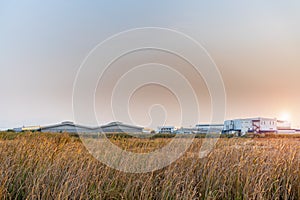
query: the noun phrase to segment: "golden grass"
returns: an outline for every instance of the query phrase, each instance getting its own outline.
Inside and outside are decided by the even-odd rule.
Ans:
[[[260,138],[248,139],[244,138],[220,139],[215,148],[206,158],[200,159],[198,155],[203,139],[196,139],[191,147],[182,158],[163,169],[154,172],[143,174],[128,174],[109,168],[92,157],[78,139],[67,135],[32,133],[27,133],[17,137],[0,139],[0,199],[300,199],[300,138],[278,138],[264,139]],[[124,149],[136,152],[148,152],[161,147],[171,139],[118,139],[112,138],[113,142]]]

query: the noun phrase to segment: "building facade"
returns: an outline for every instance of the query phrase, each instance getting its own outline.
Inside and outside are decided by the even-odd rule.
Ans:
[[[100,126],[102,127],[97,128],[98,132],[107,133],[142,133],[144,128],[142,127],[132,125],[124,124],[120,122],[112,122],[106,125]]]
[[[224,127],[223,132],[226,133],[232,133],[236,132],[241,134],[242,135],[243,135],[249,132],[258,133],[270,132],[274,132],[274,133],[278,131],[278,122],[276,118],[247,118],[249,119],[244,119],[226,120],[224,123]]]
[[[174,126],[162,126],[158,127],[158,128],[157,132],[160,133],[175,133],[176,130]]]

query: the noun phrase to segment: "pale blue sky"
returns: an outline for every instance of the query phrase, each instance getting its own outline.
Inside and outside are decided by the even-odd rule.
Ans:
[[[215,61],[223,76],[228,98],[227,109],[227,118],[255,116],[280,117],[284,112],[289,113],[295,126],[300,126],[300,101],[299,86],[300,64],[300,1],[278,1],[274,0],[264,1],[260,0],[248,1],[170,1],[25,1],[0,1],[0,89],[1,93],[0,108],[0,128],[34,124],[46,124],[73,118],[72,113],[72,86],[76,73],[82,60],[93,47],[111,35],[132,28],[150,26],[170,28],[183,32],[193,37],[205,47]]]

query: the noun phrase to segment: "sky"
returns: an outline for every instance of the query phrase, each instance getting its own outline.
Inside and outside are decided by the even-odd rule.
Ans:
[[[225,119],[251,117],[273,117],[290,119],[295,127],[300,127],[300,95],[299,90],[300,60],[300,2],[288,0],[284,1],[271,0],[235,1],[231,0],[225,1],[136,1],[27,1],[0,1],[0,8],[0,129],[27,125],[48,124],[75,119],[72,101],[73,87],[76,75],[83,61],[94,47],[114,34],[131,29],[146,27],[159,27],[175,30],[190,36],[204,47],[219,70],[224,83],[226,94],[226,108]],[[153,84],[144,86],[135,91],[128,103],[131,117],[135,124],[148,125],[152,119],[157,125],[163,121],[167,124],[180,125],[180,105],[175,94],[167,88]],[[126,63],[129,67],[134,63],[141,64],[146,61],[164,63],[178,69],[191,83],[199,102],[199,119],[194,119],[192,113],[185,125],[192,124],[195,120],[201,123],[207,123],[212,115],[208,89],[203,77],[194,76],[191,70],[185,73],[187,64],[166,54],[153,51],[147,51],[140,55],[130,55],[119,63],[114,63],[110,72],[117,80],[121,79]],[[111,91],[110,79],[106,78],[103,83],[107,85],[106,91],[95,90],[95,111],[99,123],[106,123],[115,120],[108,112],[110,105],[104,100]],[[148,72],[146,68],[142,76],[157,77],[160,71]],[[116,103],[114,108],[117,114],[123,105]],[[174,75],[170,80],[175,82],[179,78]],[[90,123],[87,117],[83,122]],[[155,40],[156,36],[150,38]]]

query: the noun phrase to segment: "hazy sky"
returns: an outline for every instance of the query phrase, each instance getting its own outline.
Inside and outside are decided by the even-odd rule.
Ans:
[[[227,97],[226,118],[265,116],[281,118],[285,115],[289,115],[295,127],[300,127],[300,95],[299,91],[300,81],[300,1],[253,0],[249,1],[174,1],[97,1],[9,1],[0,2],[0,104],[0,128],[37,124],[45,124],[68,120],[73,120],[72,103],[72,88],[76,73],[82,61],[93,47],[110,36],[124,30],[140,27],[164,27],[180,31],[194,38],[205,47],[220,70],[224,81]],[[144,106],[148,106],[159,102],[167,107],[172,104],[177,105],[173,97],[168,98],[163,95],[150,95],[146,99],[146,94],[162,94],[162,88],[144,87],[145,91],[137,91],[135,103],[131,102],[130,106],[136,119],[142,121],[148,118],[140,112]],[[171,106],[168,112],[168,124],[177,123],[178,109]],[[202,108],[201,121],[206,123],[208,114],[209,102],[204,100],[199,103]],[[199,98],[207,93],[205,87],[200,86]],[[110,116],[102,117],[101,122],[105,123],[112,120]],[[98,94],[95,98],[100,98],[102,94]],[[99,108],[106,105],[95,105]]]

